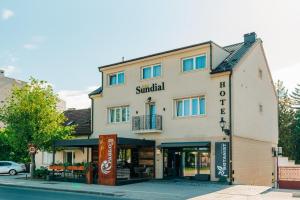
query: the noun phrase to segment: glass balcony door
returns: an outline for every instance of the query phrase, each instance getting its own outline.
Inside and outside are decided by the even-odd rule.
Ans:
[[[147,112],[146,120],[149,127],[147,128],[151,129],[155,129],[156,127],[156,116],[157,112],[156,111],[156,107],[155,102],[150,102],[152,103],[147,103],[146,106],[146,114]]]

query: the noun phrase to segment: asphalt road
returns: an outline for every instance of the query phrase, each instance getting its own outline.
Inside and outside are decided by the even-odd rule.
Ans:
[[[93,195],[76,193],[66,192],[60,192],[43,190],[35,189],[31,189],[14,187],[0,186],[0,200],[119,200],[126,200],[123,198],[118,198],[105,196]]]

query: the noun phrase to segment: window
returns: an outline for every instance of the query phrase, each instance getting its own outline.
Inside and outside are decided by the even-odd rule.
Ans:
[[[110,86],[115,85],[125,84],[124,83],[125,81],[125,77],[124,72],[117,72],[119,73],[111,74],[109,76],[109,84]]]
[[[175,100],[176,106],[175,104],[176,110],[176,117],[191,116],[195,116],[204,115],[206,114],[205,103],[205,97],[195,97],[191,98],[187,98],[183,99]]]
[[[259,70],[258,73],[259,74],[259,78],[262,79],[263,77],[263,72],[260,68]]]
[[[44,165],[48,165],[52,164],[53,158],[53,157],[52,153],[46,152],[42,152],[42,156],[43,160],[42,162]]]
[[[186,58],[182,60],[182,71],[184,72],[194,70],[200,69],[204,69],[206,66],[206,55],[199,55],[194,57],[188,58]]]
[[[161,65],[159,64],[154,65],[145,67],[142,68],[142,79],[147,79],[151,78],[160,77],[161,75]]]
[[[108,111],[109,116],[108,120],[109,118],[109,123],[116,123],[125,122],[129,121],[129,116],[130,118],[129,111],[129,106],[120,106],[122,107],[119,107],[109,108]]]
[[[259,104],[259,111],[262,112],[263,112],[263,105],[261,104]]]

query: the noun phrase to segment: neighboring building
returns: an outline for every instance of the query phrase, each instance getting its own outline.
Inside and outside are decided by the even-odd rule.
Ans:
[[[5,103],[7,99],[11,94],[13,87],[18,86],[16,87],[21,87],[28,83],[26,82],[5,76],[5,71],[1,69],[0,70],[0,107],[2,107]],[[66,110],[66,103],[62,99],[58,99],[57,109],[62,112]],[[4,125],[1,121],[0,123],[0,127],[1,129]]]
[[[2,107],[5,103],[7,99],[11,94],[12,89],[16,86],[16,87],[20,87],[26,84],[26,82],[11,78],[5,76],[5,71],[1,69],[0,70],[0,107]],[[0,120],[0,128],[3,128],[4,126],[4,125]]]
[[[118,169],[129,168],[132,175],[132,168],[119,165],[123,161],[126,165],[143,166],[148,170],[152,169],[154,178],[184,177],[205,180],[217,181],[221,178],[230,176],[228,153],[230,137],[224,134],[232,132],[232,175],[234,184],[272,185],[276,167],[272,152],[278,141],[277,101],[276,94],[261,39],[256,38],[256,33],[244,34],[244,42],[222,47],[211,41],[163,52],[100,67],[99,70],[102,74],[102,87],[91,93],[92,105],[92,133],[91,138],[97,138],[101,135],[117,134],[119,138],[141,139],[133,141],[155,141],[155,149],[151,150],[145,148],[122,143],[118,139]]]
[[[75,125],[76,127],[74,132],[72,135],[77,139],[88,139],[91,134],[91,109],[83,109],[77,110],[73,109],[64,111],[64,114],[67,119],[65,126]],[[89,160],[87,148],[71,147],[69,148],[65,148],[55,153],[55,163],[70,163],[70,164],[86,162]],[[40,166],[46,167],[53,164],[53,152],[38,152],[36,155],[36,164],[37,168],[42,167]]]

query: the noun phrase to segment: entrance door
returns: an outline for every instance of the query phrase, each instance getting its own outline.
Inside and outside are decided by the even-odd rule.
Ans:
[[[210,174],[211,173],[210,168],[210,149],[206,147],[200,148],[202,147],[194,147],[190,148],[172,148],[164,149],[163,158],[164,156],[164,177],[184,177],[195,178],[201,180],[209,180]]]
[[[73,164],[73,152],[71,151],[67,151],[66,153],[65,151],[64,160],[64,161],[68,163]]]
[[[181,151],[177,149],[164,149],[164,176],[167,177],[171,178],[174,177],[180,177],[182,173],[181,172]]]
[[[146,121],[147,123],[146,124],[148,127],[148,129],[155,129],[156,127],[156,107],[155,102],[150,102],[152,103],[148,103],[147,106],[147,112],[146,110],[147,114]]]

